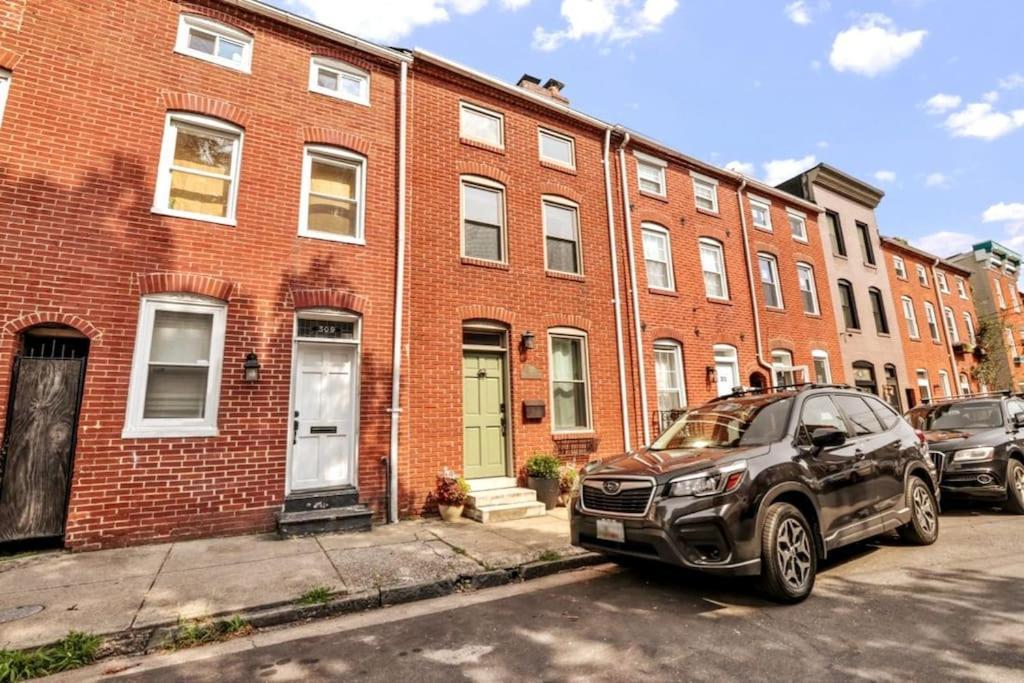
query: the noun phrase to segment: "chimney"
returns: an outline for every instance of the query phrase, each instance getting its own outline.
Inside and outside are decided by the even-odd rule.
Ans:
[[[564,89],[565,84],[553,78],[549,78],[543,87],[548,93],[551,98],[563,104],[568,105],[570,101],[560,92]]]
[[[564,88],[564,84],[554,79],[549,79],[542,87],[540,79],[528,74],[524,74],[519,80],[517,86],[529,92],[546,97],[564,105],[568,105],[569,101],[560,91]]]

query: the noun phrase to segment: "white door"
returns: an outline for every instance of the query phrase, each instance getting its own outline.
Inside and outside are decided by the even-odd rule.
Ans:
[[[299,343],[295,382],[293,438],[290,485],[292,490],[318,489],[356,484],[354,467],[355,439],[356,371],[356,347],[347,345],[333,344]]]
[[[737,367],[732,363],[720,361],[716,363],[717,377],[717,390],[719,396],[725,396],[731,394],[740,385]]]

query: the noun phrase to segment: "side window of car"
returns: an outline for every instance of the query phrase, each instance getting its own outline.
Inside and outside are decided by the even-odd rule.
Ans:
[[[862,436],[879,433],[884,431],[881,423],[864,399],[856,396],[846,395],[836,395],[834,399],[839,408],[844,412],[855,430],[854,436]]]
[[[870,406],[886,431],[890,430],[897,425],[901,418],[890,406],[877,399],[869,397],[864,398]]]
[[[804,402],[801,417],[801,423],[798,436],[798,443],[802,445],[809,445],[813,434],[817,429],[828,428],[835,428],[848,435],[848,429],[838,409],[829,396],[820,395],[809,398]]]
[[[1011,400],[1007,402],[1007,411],[1012,421],[1013,416],[1019,413],[1024,412],[1024,405],[1021,401],[1015,400]]]

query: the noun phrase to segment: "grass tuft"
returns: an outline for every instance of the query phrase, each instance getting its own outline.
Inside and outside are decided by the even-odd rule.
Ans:
[[[325,586],[314,586],[301,595],[297,600],[297,604],[302,605],[321,605],[329,603],[332,598],[332,594],[331,589]]]
[[[91,664],[95,659],[97,651],[102,642],[102,638],[95,635],[72,631],[63,639],[56,644],[28,651],[20,651],[0,650],[0,683],[12,683],[67,671]]]
[[[166,649],[175,650],[189,648],[209,643],[222,641],[251,633],[253,630],[250,624],[240,616],[235,616],[231,618],[212,621],[202,621],[198,620],[179,623],[177,630],[165,644]]]
[[[561,554],[556,551],[548,549],[550,550],[545,550],[538,555],[537,560],[543,562],[553,562],[562,558]]]

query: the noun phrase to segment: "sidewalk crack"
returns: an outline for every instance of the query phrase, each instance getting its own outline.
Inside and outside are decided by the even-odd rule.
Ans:
[[[135,613],[129,626],[129,630],[134,629],[137,621],[146,602],[147,597],[154,586],[168,560],[171,553],[176,544],[171,543],[168,548],[166,553],[152,579],[149,586],[145,592]]]
[[[334,570],[341,584],[341,587],[347,594],[348,590],[348,585],[341,573],[339,568],[325,548],[322,545],[318,536],[312,537],[323,554]]]

